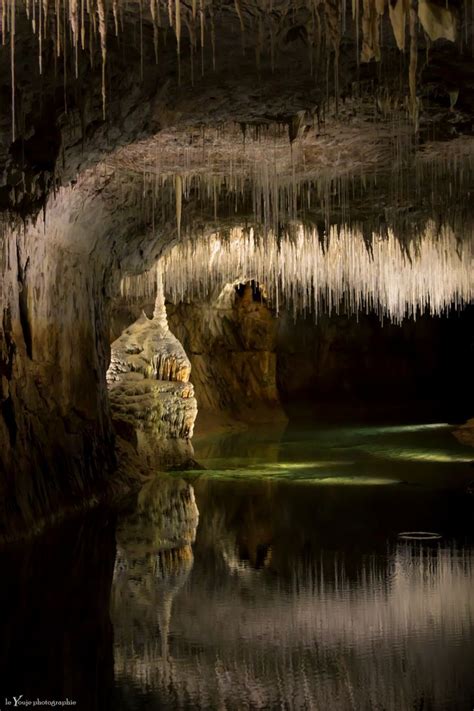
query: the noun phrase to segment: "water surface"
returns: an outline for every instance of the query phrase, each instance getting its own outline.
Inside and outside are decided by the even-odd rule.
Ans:
[[[75,699],[79,709],[289,709],[469,711],[474,707],[474,500],[465,487],[473,477],[472,450],[459,444],[446,424],[402,425],[393,426],[319,426],[312,429],[260,430],[233,436],[217,436],[195,442],[196,458],[204,468],[152,480],[117,511],[99,511],[31,544],[2,551],[0,561],[6,583],[0,587],[0,697],[23,693],[25,698]],[[430,531],[440,537],[419,541],[399,537],[402,532]]]
[[[199,515],[198,523],[192,506],[173,505],[177,536],[183,540],[168,565],[162,553],[157,574],[155,558],[141,570],[140,592],[127,586],[125,571],[113,611],[115,634],[115,674],[118,697],[125,708],[286,709],[437,709],[470,709],[474,700],[474,594],[473,501],[464,491],[471,474],[472,451],[458,444],[445,424],[374,427],[321,427],[307,431],[289,428],[284,432],[259,430],[232,436],[218,436],[196,442],[196,458],[205,470],[176,473],[176,481],[191,483]],[[438,534],[436,540],[414,541],[399,538],[398,533],[422,530]],[[124,536],[121,549],[124,559],[136,560],[128,542]],[[195,542],[190,528],[183,537],[184,521],[196,520]],[[125,517],[121,530],[131,530]]]

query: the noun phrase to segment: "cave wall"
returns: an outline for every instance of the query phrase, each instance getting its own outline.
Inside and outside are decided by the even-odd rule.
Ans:
[[[155,253],[157,242],[166,243],[166,237],[160,232],[151,238],[137,215],[133,192],[116,207],[117,185],[105,170],[99,177],[93,170],[50,197],[45,212],[22,227],[7,227],[0,232],[0,368],[1,380],[0,403],[0,540],[20,537],[32,533],[72,512],[94,504],[104,495],[127,485],[125,471],[120,472],[121,480],[112,479],[117,465],[114,448],[115,436],[111,421],[106,378],[110,358],[109,319],[111,297],[119,288],[121,266],[132,269],[147,262]],[[173,237],[173,229],[164,228],[165,235]]]
[[[100,335],[107,330],[107,316],[103,288],[105,269],[100,260],[90,260],[86,240],[68,243],[52,217],[51,222],[5,236],[3,244],[0,343],[1,396],[0,401],[0,500],[3,504],[0,519],[0,537],[9,535],[9,529],[39,527],[48,513],[56,515],[90,501],[97,494],[114,464],[111,450],[113,441],[109,418],[104,373],[109,354],[109,342]]]
[[[216,298],[206,302],[174,305],[168,304],[167,308],[170,327],[183,345],[192,365],[191,380],[194,384],[199,413],[196,428],[207,428],[215,426],[285,421],[286,417],[282,408],[276,384],[276,347],[277,323],[270,311],[249,283],[236,290],[233,285],[228,285]]]

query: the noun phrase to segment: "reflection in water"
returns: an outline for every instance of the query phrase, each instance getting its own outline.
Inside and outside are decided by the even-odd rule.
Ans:
[[[193,473],[193,489],[178,479],[167,485],[168,502],[143,495],[137,512],[121,519],[117,536],[120,563],[116,565],[113,600],[116,708],[205,709],[290,709],[387,710],[428,709],[435,711],[471,708],[474,697],[472,671],[474,656],[474,560],[471,501],[458,490],[431,488],[424,472],[425,486],[367,487],[313,486],[286,478],[221,478]],[[400,541],[399,531],[441,531],[442,540]],[[270,463],[274,470],[282,451],[288,464],[294,459],[284,442],[270,449],[267,441],[259,454],[273,452]],[[197,524],[194,496],[200,513],[193,555],[181,552],[190,549],[192,525]],[[244,448],[231,461],[240,470],[249,451]],[[208,461],[226,459],[216,441]]]
[[[218,469],[155,479],[118,516],[101,510],[29,544],[0,551],[0,563],[6,583],[0,587],[0,697],[24,694],[24,698],[74,699],[78,711],[164,710],[331,709],[338,711],[459,711],[474,707],[474,514],[472,497],[465,493],[465,482],[472,478],[472,469],[460,460],[466,451],[443,428],[387,431],[333,428],[310,433],[291,431],[273,438],[253,432],[248,439],[219,440],[197,446],[199,460]],[[452,453],[452,462],[384,459],[383,452],[395,449]],[[392,486],[340,486],[341,465],[346,476],[400,481]],[[411,541],[398,536],[422,531],[439,533],[440,539]],[[232,478],[218,477],[221,466],[241,473]],[[331,477],[326,486],[313,486],[312,478]],[[377,458],[365,450],[370,440],[378,450]],[[250,475],[268,467],[273,476]]]
[[[153,674],[145,660],[159,658],[161,662],[156,668],[163,683],[168,672],[168,640],[173,601],[176,594],[185,583],[193,564],[193,555],[191,545],[194,541],[198,518],[198,513],[192,487],[184,482],[159,478],[147,483],[141,491],[135,508],[120,517],[117,528],[117,553],[115,565],[111,610],[112,619],[115,624],[115,670],[117,675],[129,673],[131,654],[134,679],[146,684]],[[124,609],[128,611],[125,619],[122,613]]]

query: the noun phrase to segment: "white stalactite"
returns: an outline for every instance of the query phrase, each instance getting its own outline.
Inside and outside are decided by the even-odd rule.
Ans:
[[[164,290],[172,302],[206,299],[227,284],[254,280],[264,288],[272,307],[278,310],[282,303],[296,315],[312,312],[315,317],[324,312],[355,314],[374,310],[381,320],[388,319],[398,324],[406,317],[415,318],[426,310],[434,315],[441,315],[452,306],[459,308],[472,300],[474,292],[471,265],[472,239],[459,243],[451,229],[443,228],[439,234],[433,224],[428,222],[424,234],[407,250],[390,231],[387,238],[373,233],[370,251],[361,232],[347,228],[331,228],[329,236],[321,240],[316,229],[307,230],[301,224],[293,235],[278,236],[272,230],[264,237],[257,237],[252,229],[232,228],[227,235],[215,233],[210,236],[182,241],[162,258]],[[148,296],[156,290],[156,270],[137,277],[126,277],[122,283],[122,293],[129,297]]]

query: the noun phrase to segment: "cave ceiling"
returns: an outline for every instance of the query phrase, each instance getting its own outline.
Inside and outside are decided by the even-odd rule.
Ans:
[[[474,108],[473,11],[470,2],[367,0],[360,2],[265,0],[137,2],[130,0],[4,0],[0,4],[2,46],[0,52],[0,207],[5,219],[36,217],[56,196],[77,213],[97,200],[111,216],[109,230],[120,221],[138,232],[168,228],[171,240],[182,230],[253,223],[274,228],[295,220],[321,225],[356,221],[368,230],[393,228],[400,236],[423,227],[427,220],[449,223],[461,237],[471,232],[474,144]]]

